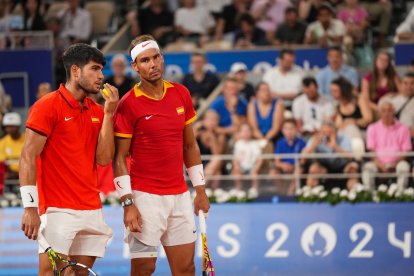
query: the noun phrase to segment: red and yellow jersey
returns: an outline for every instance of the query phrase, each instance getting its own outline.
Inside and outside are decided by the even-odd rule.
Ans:
[[[47,140],[37,164],[37,181],[39,197],[39,208],[41,215],[49,207],[67,208],[77,210],[92,210],[101,208],[97,178],[97,170],[95,162],[96,149],[99,135],[102,125],[104,113],[103,108],[89,98],[85,98],[82,107],[62,84],[58,90],[43,97],[34,104],[29,113],[29,117],[26,124],[27,128],[46,136]]]
[[[164,195],[184,193],[188,189],[183,176],[183,131],[185,127],[196,119],[196,115],[189,92],[183,85],[164,81],[164,91],[161,99],[157,100],[146,95],[136,85],[121,99],[115,112],[114,123],[115,136],[132,139],[130,148],[131,160],[131,167],[130,172],[132,189],[154,194]]]

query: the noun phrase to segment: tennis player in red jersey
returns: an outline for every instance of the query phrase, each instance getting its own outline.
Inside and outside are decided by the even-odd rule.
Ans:
[[[124,207],[124,221],[126,229],[126,240],[129,245],[131,260],[131,275],[151,275],[155,270],[157,251],[159,243],[163,245],[169,262],[172,275],[195,275],[194,260],[196,229],[190,194],[183,176],[183,164],[185,164],[190,179],[195,188],[194,211],[197,215],[200,209],[207,213],[210,207],[209,200],[205,193],[205,184],[199,149],[193,134],[192,123],[196,118],[189,91],[182,85],[162,80],[164,61],[157,43],[152,36],[144,35],[132,40],[130,48],[133,69],[140,75],[141,82],[135,85],[120,101],[114,116],[115,146],[115,177],[114,182]],[[127,169],[126,158],[129,153],[131,157],[130,174]]]
[[[118,92],[116,88],[107,84],[103,85],[109,92],[108,98],[102,93],[105,100],[104,109],[87,96],[99,93],[103,77],[102,70],[105,64],[105,56],[97,49],[85,44],[73,44],[62,55],[68,81],[55,92],[43,97],[34,104],[30,111],[26,126],[25,142],[20,161],[20,189],[25,210],[22,220],[22,230],[29,239],[37,239],[38,231],[40,231],[55,251],[63,256],[92,267],[96,258],[104,255],[106,245],[113,233],[104,221],[97,180],[96,164],[107,165],[112,161],[114,150],[113,114],[118,103]],[[53,275],[51,266],[44,248],[39,245],[39,275]],[[38,156],[40,161],[36,166]]]

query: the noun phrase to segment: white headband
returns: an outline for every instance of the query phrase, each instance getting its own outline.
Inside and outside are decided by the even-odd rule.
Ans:
[[[157,49],[158,51],[160,50],[158,45],[156,41],[152,40],[148,40],[138,44],[131,50],[131,57],[134,62],[135,60],[138,56],[140,54],[144,51],[150,49]]]

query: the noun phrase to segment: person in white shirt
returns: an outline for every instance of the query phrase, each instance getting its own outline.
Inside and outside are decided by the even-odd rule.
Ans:
[[[316,81],[313,77],[307,77],[302,80],[303,88],[303,94],[298,97],[294,100],[292,109],[294,117],[297,123],[299,132],[305,137],[309,137],[320,129],[323,121],[333,121],[335,113],[335,108],[331,101],[330,101],[322,95],[318,93],[318,85]]]
[[[414,41],[414,6],[406,18],[398,27],[396,31],[396,41]]]
[[[269,86],[273,96],[284,100],[289,103],[300,93],[302,79],[304,75],[303,70],[299,66],[295,65],[295,60],[296,56],[294,50],[288,49],[284,49],[280,51],[278,62],[278,66],[272,68],[265,73],[263,79]]]
[[[89,40],[92,30],[91,16],[90,13],[79,6],[79,0],[66,0],[69,4],[69,8],[58,13],[58,16],[61,20],[61,29],[60,36],[61,38],[70,39],[72,43],[82,42],[86,42]]]

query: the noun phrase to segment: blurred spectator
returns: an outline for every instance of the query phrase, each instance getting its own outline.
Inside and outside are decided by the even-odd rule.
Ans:
[[[328,120],[333,120],[335,114],[335,110],[333,105],[331,101],[326,98],[325,96],[318,93],[318,86],[316,80],[312,77],[305,77],[302,82],[302,86],[303,94],[297,97],[293,102],[293,108],[292,106],[293,115],[297,123],[299,133],[304,136],[308,137],[312,135],[319,130],[321,126],[323,121]]]
[[[307,27],[305,23],[298,19],[298,10],[294,7],[288,7],[285,12],[285,22],[279,26],[274,34],[273,43],[275,45],[285,44],[292,45],[298,45],[303,44]]]
[[[392,103],[394,107],[396,118],[403,124],[410,128],[411,137],[414,137],[414,72],[410,72],[406,73],[402,80],[401,89],[396,95],[393,94],[389,94],[383,97],[380,101],[388,101]]]
[[[380,153],[408,152],[412,150],[410,131],[407,126],[403,125],[399,121],[395,119],[395,111],[392,103],[385,101],[381,101],[379,107],[380,120],[370,125],[367,131],[367,149],[378,154],[372,161],[364,164],[363,171],[363,181],[365,185],[371,188],[375,188],[374,183],[374,179],[375,173],[380,172],[385,173],[392,172],[396,172],[398,176],[397,181],[397,185],[401,191],[406,186],[408,177],[403,174],[407,174],[410,170],[410,166],[405,157],[397,155],[385,155]]]
[[[298,7],[299,19],[304,21],[308,23],[311,23],[316,21],[318,16],[318,10],[320,5],[322,4],[323,0],[300,0],[298,4]]]
[[[189,90],[193,101],[193,105],[197,107],[200,99],[206,99],[219,83],[220,81],[219,77],[215,74],[208,71],[206,69],[207,60],[205,54],[198,52],[192,53],[190,66],[191,72],[185,75],[181,83],[186,86]]]
[[[305,149],[303,151],[304,154],[315,153],[331,154],[332,153],[351,153],[352,149],[350,140],[346,137],[337,133],[334,123],[331,121],[324,121],[319,132],[312,136],[312,137],[308,142]],[[308,171],[309,176],[308,176],[306,184],[311,187],[318,186],[320,178],[312,175],[315,174],[338,173],[351,174],[358,173],[359,165],[350,158],[344,157],[326,157],[328,158],[319,159],[311,162]],[[352,189],[357,182],[357,179],[352,177],[346,180],[346,185],[348,189]]]
[[[0,80],[0,118],[2,118],[1,114],[3,114],[11,110],[12,104],[12,100],[10,95],[6,93],[6,91]],[[3,135],[0,135],[0,136],[1,137]],[[1,133],[1,129],[0,132]]]
[[[148,7],[143,8],[138,10],[134,15],[131,21],[131,33],[133,37],[135,37],[141,34],[151,34],[157,41],[160,45],[164,46],[168,43],[173,42],[175,38],[174,31],[174,14],[168,9],[166,4],[164,0],[150,0]]]
[[[246,99],[249,102],[251,98],[255,96],[255,91],[253,87],[246,79],[248,69],[246,65],[245,64],[240,62],[236,62],[231,66],[230,73],[238,82],[240,86],[240,95]]]
[[[343,64],[343,54],[342,49],[338,46],[333,46],[328,49],[327,57],[328,65],[322,69],[316,74],[316,78],[319,86],[319,91],[328,98],[331,99],[330,88],[331,82],[341,76],[349,80],[355,88],[359,88],[359,79],[358,74],[356,69],[345,64]]]
[[[13,112],[9,113],[6,113],[3,118],[3,126],[5,129],[7,135],[0,140],[0,161],[5,162],[6,170],[5,179],[19,179],[19,162],[24,142],[24,134],[20,133],[21,119],[20,114]]]
[[[58,13],[58,16],[61,20],[61,28],[60,37],[64,38],[68,38],[72,43],[82,42],[86,42],[89,40],[92,30],[91,16],[89,12],[79,6],[80,0],[66,0],[69,4],[69,8]]]
[[[388,33],[391,22],[392,12],[392,5],[391,1],[387,0],[362,0],[361,2],[365,7],[368,12],[370,20],[372,26],[378,26],[379,34],[379,47],[386,47],[386,37]]]
[[[221,1],[213,0],[198,0],[196,4],[201,5],[208,9],[209,11],[214,17],[216,19],[219,17],[223,10],[224,6],[230,5],[232,1],[233,0],[219,0]]]
[[[6,15],[23,15],[23,10],[22,1],[18,0],[5,0],[3,4],[5,9]]]
[[[213,110],[207,110],[204,115],[202,120],[194,124],[194,134],[196,139],[199,146],[201,155],[211,155],[215,156],[223,154],[225,152],[226,144],[226,138],[224,134],[217,134],[216,129],[219,125],[219,117],[218,113]],[[204,168],[204,172],[206,177],[210,176],[221,175],[221,170],[223,163],[221,159],[214,159],[203,161]],[[213,181],[210,186],[213,188],[217,188],[219,183],[217,181]]]
[[[365,31],[369,24],[368,19],[368,14],[364,7],[360,5],[358,0],[345,0],[346,4],[343,8],[339,10],[337,18],[342,21],[345,25],[346,31],[346,36],[344,40],[345,46],[349,46],[352,50],[352,44],[361,44],[365,37]]]
[[[399,77],[392,63],[392,58],[390,54],[383,51],[378,53],[375,59],[374,67],[372,71],[367,73],[362,80],[362,84],[361,91],[364,98],[369,101],[373,103],[378,103],[379,99],[388,93],[396,93],[400,90],[401,82]]]
[[[269,87],[267,83],[261,82],[263,83],[259,83],[256,89],[256,98],[249,102],[247,113],[248,117],[248,121],[252,128],[253,133],[253,137],[257,139],[265,139],[271,142],[279,135],[283,121],[284,109],[284,105],[282,101],[275,98],[272,98]]]
[[[340,77],[331,83],[331,92],[333,99],[337,101],[338,104],[335,119],[335,123],[337,128],[340,133],[346,136],[350,139],[355,138],[363,138],[362,134],[362,130],[366,128],[373,120],[373,113],[368,102],[360,95],[355,95],[352,84],[346,79],[342,77]]]
[[[294,50],[288,49],[284,49],[280,51],[278,62],[278,66],[274,67],[264,73],[263,80],[264,82],[268,83],[273,96],[290,102],[300,93],[301,86],[301,82],[304,74],[302,68],[301,68],[295,64],[296,56]]]
[[[38,85],[36,96],[37,100],[41,98],[51,92],[52,92],[51,88],[50,83],[46,82],[43,82]]]
[[[220,117],[219,126],[216,131],[218,133],[222,133],[230,135],[236,134],[237,131],[240,125],[245,122],[246,118],[247,110],[247,103],[244,98],[239,96],[239,86],[237,80],[233,78],[228,78],[224,80],[223,89],[223,95],[216,98],[211,104],[210,109],[214,110],[218,113]]]
[[[210,14],[208,10],[201,6],[197,6],[195,0],[183,0],[182,3],[183,3],[182,7],[176,10],[175,14],[174,23],[177,33],[182,37],[187,40],[198,42],[204,37],[210,34],[215,26],[215,22],[213,18]]]
[[[248,12],[249,8],[249,0],[233,0],[233,3],[224,7],[222,12],[217,21],[215,32],[215,40],[221,40],[223,39],[229,41],[233,41],[233,34],[236,29],[237,25],[237,19],[244,13]]]
[[[334,18],[335,13],[332,7],[328,4],[324,3],[318,7],[318,20],[310,24],[307,28],[305,40],[305,44],[316,44],[322,47],[325,47],[335,45],[341,45],[345,34],[345,27],[343,23],[339,20]]]
[[[398,27],[396,31],[396,37],[397,41],[413,41],[414,39],[414,7],[413,7],[410,12],[405,19]]]
[[[253,139],[252,131],[249,125],[245,123],[241,125],[238,136],[239,138],[234,146],[234,156],[232,170],[232,174],[238,176],[245,175],[247,174],[256,177],[258,174],[263,164],[263,160],[261,158],[261,149],[260,145],[257,140]],[[252,188],[258,190],[258,180],[253,178],[252,183]],[[236,188],[241,190],[242,186],[240,181],[236,181]]]
[[[112,75],[108,77],[108,78],[104,81],[114,86],[118,89],[119,94],[119,98],[123,97],[134,85],[135,84],[135,80],[134,79],[127,76],[126,73],[127,64],[127,60],[124,54],[117,54],[112,57],[111,63],[111,67]]]
[[[253,48],[256,46],[263,46],[269,44],[266,37],[266,33],[261,29],[257,27],[253,17],[250,14],[246,13],[240,16],[238,20],[238,29],[236,29],[234,36],[234,40],[233,42],[235,47],[240,48]]]
[[[250,12],[253,16],[256,22],[256,26],[261,29],[267,33],[269,38],[272,37],[279,25],[284,22],[285,18],[285,10],[292,5],[291,4],[290,0],[254,0],[251,7]]]
[[[41,13],[41,0],[27,0],[24,10],[24,30],[27,31],[36,31],[45,30],[46,28],[46,24],[45,24],[43,15]]]
[[[281,158],[277,156],[280,154],[300,154],[305,147],[306,143],[299,135],[295,120],[293,119],[288,119],[283,122],[282,132],[284,136],[278,140],[276,144],[274,153],[276,154],[274,162],[274,167],[270,170],[269,174],[274,176],[282,174],[289,174],[300,173],[300,171],[295,171],[295,164],[300,161],[293,158]],[[295,181],[296,180],[292,179],[289,184],[286,193],[288,195],[292,195],[295,189]]]

